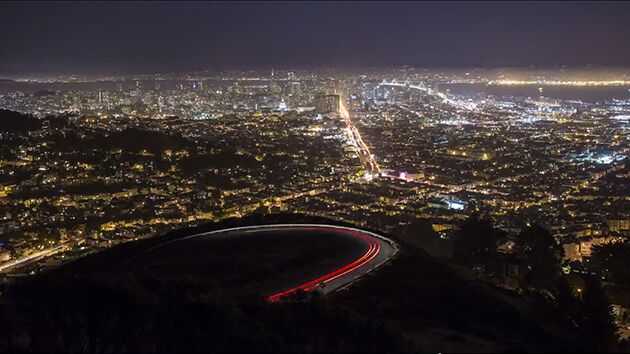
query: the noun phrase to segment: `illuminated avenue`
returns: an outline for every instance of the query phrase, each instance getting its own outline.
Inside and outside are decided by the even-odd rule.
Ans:
[[[367,179],[370,179],[381,172],[374,156],[370,151],[368,147],[364,142],[358,130],[352,121],[345,103],[341,99],[339,110],[339,114],[345,123],[350,142],[354,146],[361,161],[367,171],[366,175]]]

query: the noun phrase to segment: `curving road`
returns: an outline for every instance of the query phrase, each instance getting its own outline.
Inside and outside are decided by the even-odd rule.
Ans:
[[[268,295],[265,299],[270,302],[276,302],[289,295],[301,290],[307,292],[314,291],[318,291],[325,294],[351,285],[355,280],[377,268],[387,261],[397,253],[398,248],[395,242],[382,236],[363,230],[353,228],[329,225],[319,225],[302,224],[298,225],[272,225],[264,228],[265,231],[269,231],[275,228],[284,230],[288,229],[303,230],[310,230],[331,231],[351,237],[359,238],[366,243],[368,247],[366,251],[362,256],[343,266],[333,271],[274,294]]]
[[[197,234],[169,241],[150,248],[121,264],[116,268],[121,268],[148,253],[170,244],[195,238],[213,235],[218,236],[231,234],[238,235],[243,233],[254,234],[258,232],[281,231],[331,231],[345,236],[359,239],[366,244],[366,251],[361,256],[349,263],[335,270],[312,279],[304,279],[304,281],[279,292],[265,295],[265,299],[270,302],[276,302],[298,291],[310,292],[315,291],[325,294],[347,287],[359,278],[377,268],[383,264],[397,253],[398,247],[395,242],[382,236],[360,229],[339,226],[318,224],[276,224],[274,225],[261,225],[231,228]]]

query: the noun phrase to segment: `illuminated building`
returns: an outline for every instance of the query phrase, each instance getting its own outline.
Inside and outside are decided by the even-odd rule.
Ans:
[[[340,95],[330,94],[331,95],[318,94],[315,98],[314,102],[315,106],[315,111],[318,113],[339,113],[340,103]]]

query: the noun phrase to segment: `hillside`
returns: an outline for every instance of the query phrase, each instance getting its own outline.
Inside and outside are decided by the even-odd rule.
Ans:
[[[28,352],[50,351],[145,352],[151,351],[262,352],[296,351],[318,352],[501,351],[549,351],[587,348],[566,331],[549,306],[516,294],[511,294],[470,281],[416,248],[406,246],[391,264],[365,278],[345,291],[321,298],[270,304],[257,295],[243,294],[221,287],[189,286],[202,283],[181,281],[164,287],[162,273],[107,272],[103,265],[115,264],[159,243],[199,232],[238,226],[280,223],[315,223],[344,224],[323,218],[279,214],[264,216],[256,215],[239,219],[232,219],[192,229],[185,229],[160,237],[123,245],[79,260],[54,271],[16,283],[2,297],[0,350]],[[225,263],[225,269],[238,270]]]
[[[8,110],[0,109],[0,133],[24,133],[30,131],[36,130],[41,128],[41,121],[38,119],[31,116]]]

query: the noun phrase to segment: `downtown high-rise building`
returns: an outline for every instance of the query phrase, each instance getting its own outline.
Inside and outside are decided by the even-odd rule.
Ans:
[[[335,94],[317,94],[314,99],[315,111],[318,113],[338,113],[340,106],[340,96]]]

